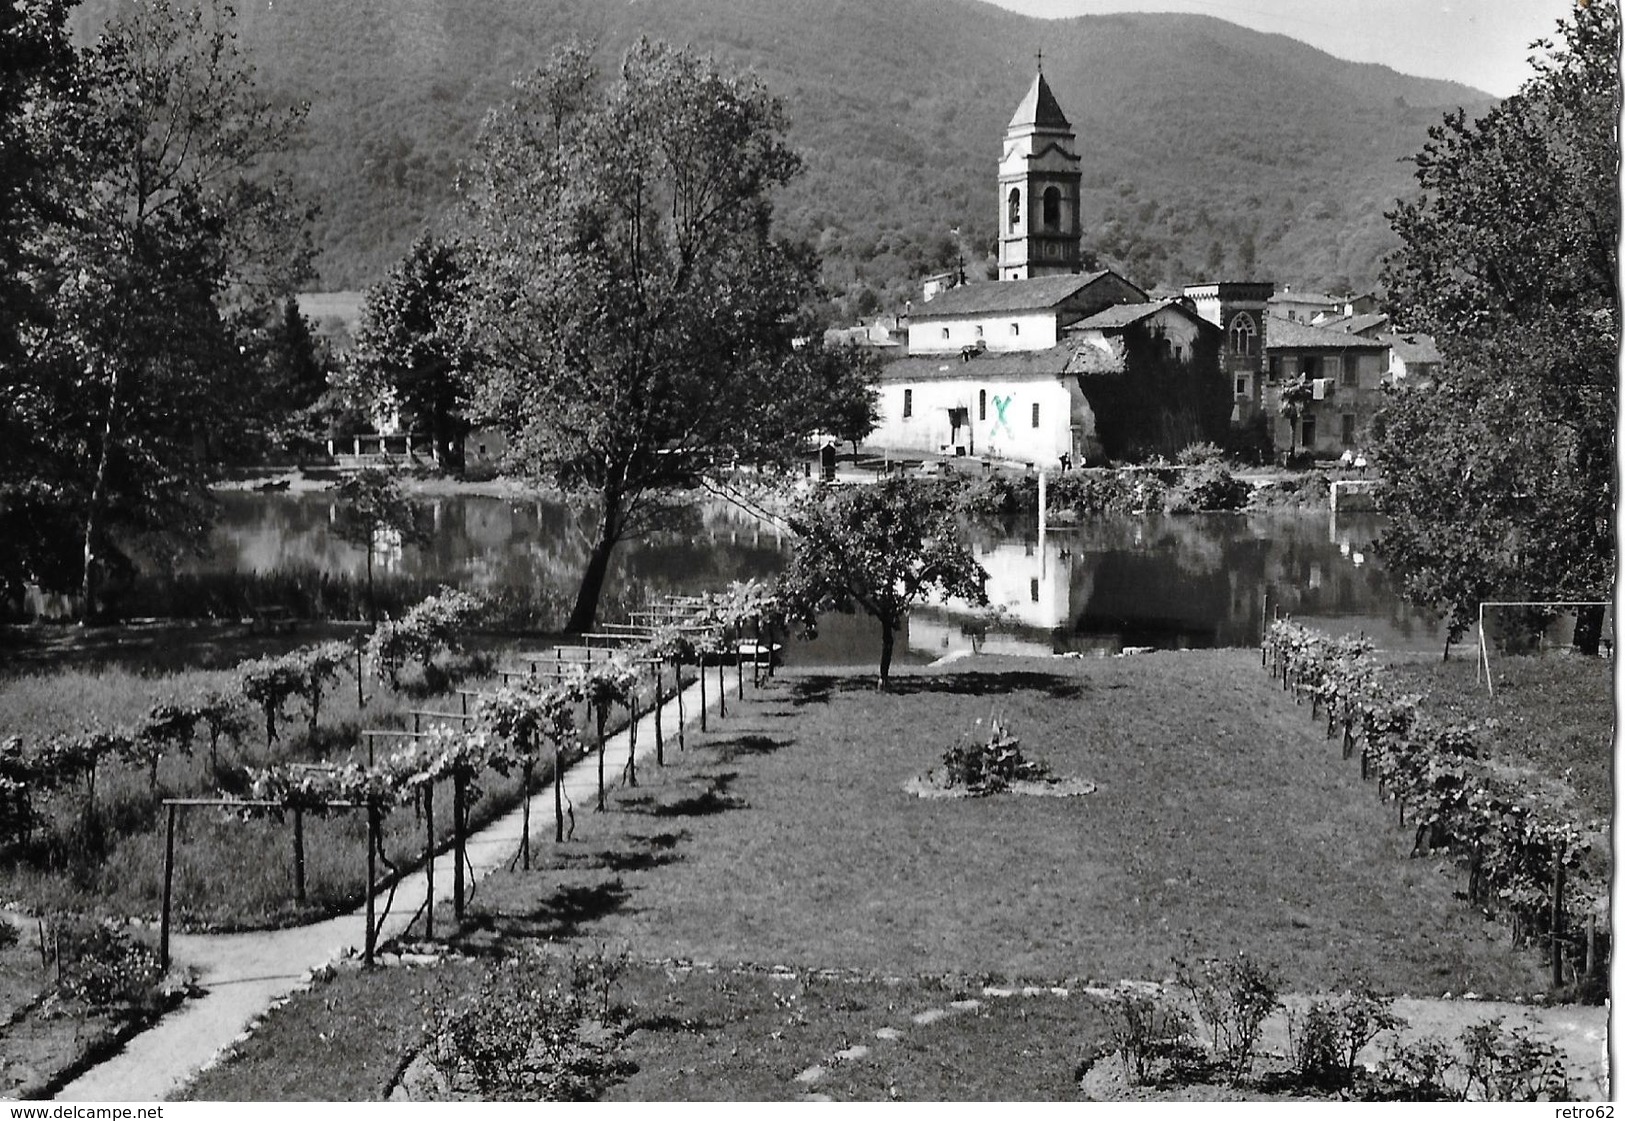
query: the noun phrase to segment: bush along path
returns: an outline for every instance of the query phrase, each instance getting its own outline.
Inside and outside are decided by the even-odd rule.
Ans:
[[[63,1088],[56,1100],[101,1101],[161,1101],[184,1084],[278,1000],[309,982],[312,973],[366,944],[367,906],[324,922],[285,930],[211,935],[176,935],[170,944],[174,959],[192,968],[206,992],[131,1041],[119,1053]],[[403,877],[375,901],[380,913],[388,906],[375,937],[379,943],[403,934],[426,899],[432,881],[434,902],[450,901],[457,883],[455,851],[444,851],[428,866]],[[528,810],[521,806],[466,840],[465,871],[470,882],[511,863],[524,841]],[[656,742],[656,720],[672,721],[655,710],[604,741],[605,770],[612,776],[621,776],[638,751],[646,760]],[[596,802],[600,778],[597,762],[588,755],[564,772],[561,794],[572,804],[585,810]],[[681,691],[680,710],[696,721],[702,710],[698,682]]]

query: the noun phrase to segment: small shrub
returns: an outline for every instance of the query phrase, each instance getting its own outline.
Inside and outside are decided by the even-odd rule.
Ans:
[[[1562,1057],[1554,1045],[1531,1039],[1524,1028],[1504,1029],[1502,1017],[1466,1029],[1461,1038],[1465,1054],[1464,1067],[1466,1074],[1465,1096],[1470,1097],[1476,1085],[1482,1100],[1496,1102],[1526,1102],[1571,1100],[1573,1096]]]
[[[1245,507],[1252,488],[1243,481],[1237,479],[1221,464],[1208,464],[1187,472],[1166,497],[1165,506],[1168,513],[1182,513],[1200,511],[1234,511]]]
[[[959,486],[955,495],[955,505],[960,512],[971,517],[999,517],[1029,513],[1037,509],[1037,476],[1011,476],[995,474]]]
[[[947,749],[942,756],[946,786],[950,789],[963,787],[974,795],[985,796],[1005,790],[1015,781],[1042,781],[1049,776],[1048,767],[1040,762],[1027,760],[1020,751],[1019,740],[1011,735],[998,716],[994,717],[986,741],[967,744],[956,744]]]
[[[1233,1082],[1239,1082],[1250,1070],[1264,1021],[1279,1004],[1277,979],[1268,968],[1239,952],[1233,959],[1207,959],[1194,963],[1175,960],[1177,981],[1189,994],[1198,1013],[1210,1032],[1213,1051],[1228,1070]]]
[[[1451,1085],[1451,1074],[1458,1065],[1448,1043],[1436,1037],[1424,1036],[1409,1042],[1390,1041],[1383,1061],[1378,1066],[1375,1077],[1364,1088],[1361,1096],[1380,1100],[1419,1101],[1462,1101],[1462,1091]]]
[[[54,924],[59,976],[57,991],[62,996],[98,1008],[152,1008],[161,996],[164,973],[157,954],[111,923],[93,922],[72,917],[61,917]]]
[[[441,1008],[433,1012],[427,1056],[459,1096],[474,1096],[487,1101],[592,1101],[630,1068],[622,1057],[619,1026],[609,1020],[611,986],[624,967],[625,957],[606,957],[601,949],[597,954],[574,959],[567,977],[562,977],[542,959],[529,955],[508,960],[486,974],[473,1003],[456,1010]]]
[[[1192,466],[1211,464],[1221,464],[1225,463],[1225,452],[1218,446],[1210,442],[1196,442],[1185,446],[1176,456],[1176,462],[1181,465]]]
[[[1160,997],[1126,990],[1112,999],[1112,1008],[1116,1018],[1110,1034],[1110,1042],[1123,1064],[1126,1076],[1135,1083],[1146,1084],[1197,1066],[1201,1051],[1192,1038],[1192,1023],[1186,1013]]]
[[[1052,482],[1047,497],[1052,509],[1058,512],[1066,510],[1079,517],[1090,517],[1131,512],[1132,490],[1122,474],[1108,471],[1078,471],[1059,475]]]
[[[1354,1082],[1360,1052],[1381,1033],[1403,1026],[1405,1021],[1393,1014],[1391,999],[1379,997],[1368,991],[1343,993],[1330,999],[1313,1001],[1300,1022],[1295,1019],[1289,1026],[1295,1072],[1303,1084],[1325,1089],[1343,1089]]]

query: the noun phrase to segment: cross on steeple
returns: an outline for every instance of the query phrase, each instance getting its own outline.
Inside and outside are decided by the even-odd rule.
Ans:
[[[1041,47],[1036,53],[1037,68],[1040,73],[1042,69],[1043,53]]]

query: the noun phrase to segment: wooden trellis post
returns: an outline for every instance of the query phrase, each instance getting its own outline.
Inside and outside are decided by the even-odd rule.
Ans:
[[[306,902],[306,870],[303,808],[295,807],[293,813],[294,860],[295,884],[295,901],[302,905]]]
[[[1555,989],[1563,984],[1562,963],[1562,939],[1563,898],[1565,883],[1565,868],[1562,849],[1558,847],[1553,851],[1553,884],[1551,914],[1551,972],[1552,984]]]
[[[465,853],[466,776],[460,767],[453,774],[453,820],[455,864],[454,873],[454,913],[458,922],[462,922],[465,913],[466,889],[464,852]]]
[[[160,954],[161,968],[167,972],[170,964],[170,931],[171,909],[174,862],[174,840],[177,806],[169,803],[167,810],[166,839],[160,937]]]
[[[377,881],[376,870],[376,854],[380,831],[379,814],[376,802],[369,800],[367,807],[367,862],[366,925],[363,960],[366,966],[371,966],[374,961],[377,931],[376,926],[376,907],[375,898]]]
[[[435,890],[434,855],[434,812],[433,781],[423,783],[423,800],[425,823],[425,845],[424,854],[426,885],[425,924],[425,940],[432,940],[434,936],[433,931]]]
[[[664,702],[663,691],[663,661],[656,659],[653,664],[654,682],[654,728],[657,766],[664,766],[663,711]]]

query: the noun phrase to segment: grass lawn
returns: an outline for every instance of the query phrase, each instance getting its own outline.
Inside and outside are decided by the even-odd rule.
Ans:
[[[903,673],[889,696],[871,692],[869,673],[790,672],[739,702],[665,768],[641,767],[642,787],[618,791],[607,814],[579,813],[576,838],[559,847],[538,827],[539,868],[482,880],[457,948],[477,956],[526,942],[627,947],[634,961],[616,997],[631,1010],[627,1054],[638,1070],[609,1091],[615,1099],[805,1098],[812,1090],[840,1098],[1073,1098],[1078,1059],[1104,1043],[1109,1017],[1079,984],[1170,976],[1174,955],[1247,953],[1273,965],[1286,991],[1320,992],[1364,979],[1385,993],[1519,995],[1542,990],[1541,964],[1456,898],[1461,873],[1444,859],[1408,859],[1409,837],[1312,721],[1268,680],[1250,651],[1221,651],[1078,660],[980,658],[946,670]],[[381,1095],[421,1041],[422,1011],[437,985],[474,989],[479,965],[454,961],[432,969],[345,973],[292,1000],[188,1093],[199,1099],[371,1098]],[[1089,797],[922,800],[904,791],[956,737],[976,734],[996,712],[1055,773],[1098,783]],[[1041,992],[953,1011],[952,1001],[982,997],[983,986],[1026,983]],[[871,1049],[862,1061],[837,1058],[855,1045]]]
[[[1301,710],[1274,688],[1249,651],[1217,651],[1081,661],[980,659],[961,671],[904,674],[891,695],[874,694],[863,676],[789,674],[719,724],[660,791],[627,792],[608,819],[590,819],[583,830],[633,837],[679,836],[656,863],[608,870],[591,934],[629,942],[635,954],[870,970],[903,975],[943,972],[1045,981],[1168,977],[1175,955],[1247,952],[1274,964],[1288,987],[1313,990],[1362,979],[1389,993],[1523,993],[1541,989],[1536,961],[1507,951],[1507,934],[1455,900],[1461,877],[1446,858],[1408,859],[1410,837]],[[1054,773],[1097,782],[1096,794],[1074,799],[921,800],[905,792],[904,783],[935,765],[943,748],[982,729],[996,713]],[[497,877],[482,888],[483,921],[515,933],[546,932],[560,905],[560,870]],[[587,899],[593,888],[574,883],[571,899]]]
[[[1108,1016],[1099,1000],[1048,993],[987,1000],[970,982],[939,978],[889,979],[638,963],[622,977],[612,996],[628,1021],[627,1054],[638,1068],[604,1095],[608,1101],[805,1100],[811,1090],[843,1100],[1068,1100],[1076,1095],[1075,1072],[1085,1048],[1103,1038]],[[484,966],[476,960],[451,960],[434,967],[342,972],[292,999],[220,1064],[203,1073],[183,1094],[187,1100],[377,1100],[391,1092],[405,1064],[423,1043],[422,1024],[453,993],[477,988]],[[796,1079],[816,1066],[822,1071],[813,1083]],[[996,1046],[1001,1062],[988,1063],[989,1046]],[[979,1007],[952,1007],[970,999]]]
[[[1523,772],[1570,802],[1578,816],[1590,818],[1606,827],[1613,815],[1614,667],[1613,659],[1563,654],[1513,657],[1495,656],[1491,666],[1496,679],[1494,696],[1477,676],[1472,650],[1467,657],[1445,662],[1435,659],[1398,661],[1390,668],[1407,689],[1427,692],[1427,708],[1463,722],[1496,722],[1488,732],[1493,758],[1506,767]]]

